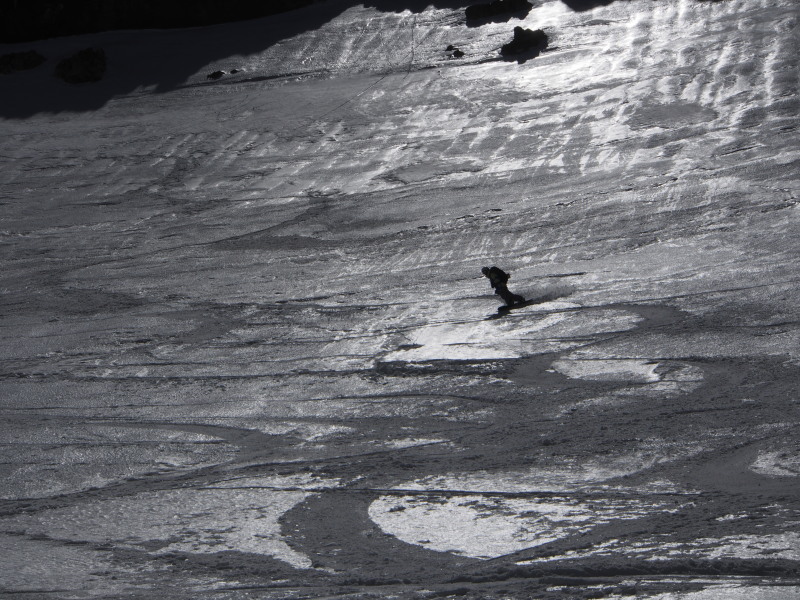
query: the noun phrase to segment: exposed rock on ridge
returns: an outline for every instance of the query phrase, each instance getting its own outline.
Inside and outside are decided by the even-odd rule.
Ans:
[[[548,37],[542,29],[532,30],[518,26],[514,28],[514,37],[512,41],[504,45],[501,49],[502,56],[515,56],[525,55],[525,58],[538,56],[548,45]]]

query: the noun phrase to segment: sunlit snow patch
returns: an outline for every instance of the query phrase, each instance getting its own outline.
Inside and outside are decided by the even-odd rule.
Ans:
[[[754,463],[750,466],[751,470],[759,474],[768,476],[789,477],[800,475],[800,455],[787,451],[760,452]]]
[[[764,535],[746,535],[726,536],[718,538],[700,538],[684,543],[666,543],[662,541],[655,545],[629,546],[628,550],[634,548],[649,560],[654,560],[688,557],[714,559],[757,559],[761,558],[795,560],[800,560],[800,534],[793,532]]]
[[[436,551],[451,552],[482,559],[489,559],[554,541],[564,537],[588,531],[597,526],[616,520],[643,517],[656,508],[635,499],[608,498],[576,499],[571,497],[517,498],[485,494],[431,496],[425,495],[382,496],[369,507],[369,515],[384,531],[408,543],[421,545]]]
[[[532,354],[527,348],[525,337],[552,326],[569,317],[563,313],[547,315],[537,319],[535,314],[528,319],[500,319],[488,321],[483,318],[474,321],[448,322],[421,327],[414,330],[407,335],[409,342],[404,349],[392,352],[384,357],[384,361],[396,361],[417,362],[437,360],[482,360],[513,359]],[[553,302],[548,306],[559,304],[561,308],[574,307],[570,304]]]
[[[794,560],[800,560],[800,533],[788,532],[787,533],[767,535],[751,535],[729,536],[720,539],[712,538],[704,538],[696,540],[697,544],[706,544],[710,547],[706,551],[702,550],[697,554],[711,558],[762,558]]]
[[[259,554],[276,558],[298,568],[311,568],[311,559],[287,546],[281,535],[279,518],[310,494],[304,491],[276,491],[264,489],[221,489],[191,489],[141,493],[131,496],[98,501],[77,506],[42,511],[35,515],[21,514],[0,520],[0,531],[21,531],[30,536],[46,536],[52,539],[73,542],[107,543],[160,554],[175,552],[199,553],[203,554],[231,551]]]
[[[236,448],[211,435],[154,427],[120,427],[90,422],[83,424],[69,423],[53,428],[36,428],[21,424],[0,433],[0,440],[8,470],[0,494],[0,498],[36,497],[74,492],[92,487],[103,487],[112,482],[157,470],[171,470],[188,467],[196,468],[229,460]]]
[[[615,359],[601,360],[561,359],[552,363],[552,368],[558,372],[571,378],[604,381],[624,381],[642,383],[652,383],[660,381],[661,377],[655,372],[659,364],[652,361],[639,359]]]
[[[258,489],[282,491],[319,491],[339,487],[340,479],[323,478],[307,473],[287,475],[272,475],[245,477],[232,477],[216,483],[208,487],[233,489],[237,488]]]
[[[400,449],[435,444],[447,443],[449,440],[442,438],[403,438],[401,439],[389,440],[383,443],[388,447],[395,449]]]
[[[655,465],[660,460],[656,451],[649,453],[639,453],[614,457],[608,456],[583,462],[566,462],[547,468],[535,468],[500,472],[480,471],[463,474],[458,473],[421,479],[398,487],[403,490],[455,490],[480,493],[488,490],[506,493],[524,493],[533,491],[562,492],[591,488],[610,480],[639,472]]]
[[[701,559],[769,559],[800,560],[800,534],[793,532],[784,533],[763,535],[745,535],[699,538],[677,542],[670,542],[659,536],[640,541],[632,541],[624,539],[613,539],[601,544],[569,551],[546,559],[538,558],[532,561],[520,561],[520,564],[530,564],[544,560],[553,561],[622,556],[629,558],[654,562],[668,560]]]
[[[676,505],[638,499],[615,493],[606,495],[602,482],[645,469],[657,462],[657,457],[642,453],[598,460],[523,471],[466,473],[427,478],[397,486],[398,495],[385,495],[374,501],[369,510],[370,517],[384,531],[406,542],[439,551],[452,552],[478,558],[491,558],[550,542],[585,531],[613,520],[638,518],[657,512],[673,511]]]
[[[677,594],[673,593],[661,594],[649,597],[653,600],[800,600],[800,586],[769,586],[759,587],[750,585],[730,584],[714,585],[702,590]],[[691,579],[685,583],[691,583]]]

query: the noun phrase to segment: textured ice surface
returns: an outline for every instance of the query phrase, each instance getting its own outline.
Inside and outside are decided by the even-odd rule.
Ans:
[[[106,543],[157,553],[179,552],[196,553],[212,553],[232,550],[275,557],[299,568],[311,567],[310,559],[286,546],[281,535],[278,518],[308,495],[302,491],[278,491],[266,489],[220,489],[192,489],[157,492],[146,492],[127,497],[87,502],[78,507],[54,509],[37,514],[0,518],[0,530],[7,532],[20,532],[28,536],[46,536],[54,540],[77,543],[85,542]]]
[[[73,492],[91,487],[100,487],[115,481],[157,471],[202,467],[224,461],[232,457],[236,449],[215,436],[166,428],[117,426],[103,423],[64,423],[42,427],[18,422],[0,433],[0,444],[7,472],[0,493],[2,498],[36,497]]]
[[[51,64],[3,77],[0,194],[0,357],[1,584],[10,590],[52,596],[271,597],[448,594],[457,579],[476,597],[664,596],[776,598],[767,585],[781,583],[779,598],[796,590],[798,311],[798,68],[796,3],[792,0],[538,1],[527,16],[467,27],[461,7],[439,1],[428,7],[328,0],[276,18],[186,30],[109,32],[36,42]],[[90,45],[106,48],[109,70],[100,85],[70,87],[52,77],[52,62]],[[545,29],[553,43],[536,59],[504,62],[497,52],[517,25]],[[513,274],[509,286],[531,304],[505,313],[479,269],[493,263]],[[597,577],[563,583],[564,569]],[[452,43],[465,52],[457,61],[445,49]]]
[[[567,358],[553,362],[554,370],[573,378],[596,380],[616,380],[649,383],[660,381],[660,376],[655,372],[659,364],[651,361],[632,359],[600,360],[578,360]]]
[[[556,314],[524,321],[485,321],[482,316],[475,322],[460,322],[426,326],[406,334],[412,349],[396,351],[387,355],[384,360],[424,361],[431,360],[483,360],[516,358],[525,355],[524,339],[530,335],[554,325],[565,319],[566,315]]]
[[[407,496],[384,496],[370,505],[370,516],[383,530],[409,543],[420,544],[439,551],[449,551],[479,558],[490,558],[551,542],[566,536],[588,531],[601,524],[612,521],[639,518],[654,512],[672,510],[674,506],[654,500],[642,500],[623,495],[619,497],[599,495],[590,499],[556,495],[539,498],[536,493],[600,489],[602,483],[648,468],[658,460],[657,454],[611,457],[555,467],[512,472],[480,472],[428,478],[398,485],[399,490],[419,490]]]
[[[786,585],[771,587],[761,587],[744,584],[731,583],[713,586],[703,590],[692,592],[660,594],[652,596],[653,600],[797,600],[800,596],[800,586]]]
[[[614,521],[641,518],[667,509],[665,505],[647,505],[638,500],[600,498],[589,500],[578,500],[567,497],[533,498],[527,499],[499,497],[490,494],[449,497],[401,496],[382,497],[371,504],[369,515],[384,531],[408,543],[423,545],[434,550],[452,552],[477,558],[488,559],[554,541],[560,538],[587,532],[595,527]]]
[[[751,469],[757,473],[769,476],[790,477],[796,477],[800,476],[800,454],[794,449],[787,449],[783,451],[766,451],[760,452],[755,462],[751,465]]]
[[[554,462],[561,463],[545,467],[535,467],[510,471],[478,471],[467,473],[454,473],[447,475],[429,477],[397,485],[397,489],[426,490],[490,491],[501,492],[534,492],[538,491],[553,492],[573,490],[577,488],[596,486],[610,480],[632,474],[652,466],[661,459],[661,450],[654,448],[649,451],[642,451],[636,454],[579,460],[559,460]]]

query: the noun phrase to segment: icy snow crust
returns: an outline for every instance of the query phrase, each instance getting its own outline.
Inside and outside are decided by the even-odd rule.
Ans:
[[[412,10],[332,0],[274,18],[201,29],[104,33],[36,43],[48,60],[41,68],[3,76],[0,94],[0,242],[2,249],[0,593],[27,598],[539,598],[782,599],[800,597],[800,489],[798,285],[798,15],[795,0],[638,0],[589,3],[543,0],[524,18],[466,26],[462,8],[442,2]],[[108,77],[98,84],[70,87],[49,75],[57,60],[89,45],[106,49]],[[548,32],[550,47],[535,59],[499,60],[515,24]],[[504,314],[479,269],[493,263],[511,272],[510,288],[532,302]],[[456,60],[445,50],[451,43],[465,53]]]

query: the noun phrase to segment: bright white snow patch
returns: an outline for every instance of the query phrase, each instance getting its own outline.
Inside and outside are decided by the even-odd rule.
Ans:
[[[720,539],[704,538],[697,540],[698,544],[708,543],[713,548],[700,553],[713,559],[722,558],[763,558],[767,556],[772,559],[800,560],[800,533],[788,532],[784,534],[727,536]]]
[[[768,476],[791,477],[800,475],[800,455],[786,451],[771,451],[769,452],[760,452],[756,460],[751,466],[751,470],[759,474]]]
[[[636,500],[601,498],[581,500],[566,497],[546,498],[513,498],[476,494],[433,498],[424,495],[384,496],[373,502],[369,509],[369,515],[384,531],[408,543],[421,545],[432,550],[457,553],[476,558],[489,559],[554,541],[563,537],[591,530],[595,526],[615,520],[640,517],[659,508],[643,504]]]
[[[408,543],[421,545],[434,550],[458,553],[477,558],[492,558],[589,530],[598,525],[614,520],[640,517],[655,512],[674,511],[675,505],[662,505],[619,496],[605,497],[598,484],[643,470],[658,462],[657,455],[642,452],[577,463],[573,462],[547,468],[535,468],[524,471],[491,472],[486,471],[431,477],[399,485],[395,488],[403,495],[382,496],[369,507],[370,518],[384,531]],[[570,496],[538,497],[536,493],[570,492]],[[582,498],[574,495],[582,490]],[[519,498],[517,494],[531,496]]]
[[[652,383],[660,381],[661,377],[655,372],[659,364],[649,360],[630,359],[589,360],[571,359],[561,359],[554,362],[551,366],[558,372],[571,378],[606,381],[629,381],[641,383]]]
[[[615,456],[609,456],[581,462],[566,462],[550,467],[498,472],[482,471],[467,473],[457,473],[421,479],[397,486],[396,489],[407,490],[454,490],[481,493],[491,492],[520,493],[536,491],[543,492],[564,492],[595,487],[609,480],[633,474],[651,467],[660,461],[657,451]]]
[[[523,320],[515,319],[504,319],[451,322],[420,327],[414,330],[407,335],[411,348],[398,350],[388,354],[383,360],[415,362],[438,360],[484,360],[520,358],[531,354],[525,338],[534,333],[555,325],[568,318],[567,313],[548,314],[537,320],[534,314]]]
[[[284,561],[297,568],[311,568],[311,559],[287,546],[281,535],[279,517],[310,495],[303,491],[275,491],[260,489],[187,489],[145,493],[45,511],[33,515],[21,514],[0,520],[0,531],[21,531],[30,536],[44,535],[55,540],[108,543],[140,549],[158,547],[155,553],[183,552],[204,554],[225,551],[236,551],[265,555]]]
[[[725,584],[721,585],[715,585],[699,591],[686,593],[669,593],[652,596],[652,600],[800,600],[800,586],[791,586],[759,587],[748,585]]]

